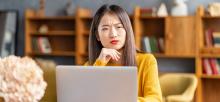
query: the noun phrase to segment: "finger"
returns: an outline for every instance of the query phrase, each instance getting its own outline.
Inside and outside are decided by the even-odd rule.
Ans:
[[[118,55],[116,55],[119,60],[120,58],[120,56]]]
[[[119,59],[117,55],[117,54],[114,53],[115,60],[118,61]]]
[[[114,57],[115,56],[118,61],[119,59],[119,55],[118,57],[117,53],[114,53]]]
[[[116,52],[115,55],[117,59],[117,62],[120,58],[120,57]]]
[[[116,52],[114,52],[114,53],[118,60],[119,58],[120,60],[120,57],[118,53]]]
[[[117,61],[117,56],[114,54],[113,53],[114,59],[115,60]]]
[[[120,55],[122,54],[116,50],[115,52]]]
[[[114,60],[115,59],[113,54],[110,54],[112,60]]]

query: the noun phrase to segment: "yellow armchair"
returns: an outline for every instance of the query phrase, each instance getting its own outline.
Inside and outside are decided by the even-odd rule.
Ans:
[[[194,97],[195,92],[197,85],[197,77],[193,74],[174,73],[168,73],[160,76],[160,81],[163,97],[165,102],[192,102]]]
[[[56,92],[56,81],[55,72],[56,64],[52,61],[51,60],[37,59],[36,61],[38,64],[42,69],[44,73],[44,78],[47,83],[47,87],[45,91],[44,97],[39,101],[41,102],[55,102],[57,101]]]

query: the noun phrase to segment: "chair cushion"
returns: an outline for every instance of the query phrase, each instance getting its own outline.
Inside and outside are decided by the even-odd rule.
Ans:
[[[42,69],[44,73],[44,79],[47,83],[47,88],[46,88],[44,97],[42,98],[40,102],[55,102],[57,101],[56,92],[56,82],[55,69],[56,65],[53,61],[49,60],[40,59],[36,59],[36,61],[38,64]]]

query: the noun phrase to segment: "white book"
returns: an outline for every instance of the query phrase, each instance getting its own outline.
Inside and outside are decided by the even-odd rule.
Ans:
[[[146,50],[146,52],[151,53],[152,52],[151,49],[150,44],[149,37],[145,36],[147,37],[144,37],[144,43]]]

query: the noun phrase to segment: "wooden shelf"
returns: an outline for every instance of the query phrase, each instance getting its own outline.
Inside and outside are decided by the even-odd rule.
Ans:
[[[83,32],[83,35],[88,35],[88,37],[90,32],[91,31],[87,30]]]
[[[51,53],[44,53],[36,52],[30,53],[30,55],[35,56],[70,56],[71,57],[76,55],[75,52],[65,51],[55,51]]]
[[[87,53],[83,53],[79,55],[86,57],[87,55],[88,57],[88,52]]]
[[[201,78],[208,79],[220,79],[220,75],[202,75]]]
[[[60,16],[53,17],[55,16],[51,17],[47,16],[45,17],[29,17],[26,19],[33,20],[75,20],[75,17],[73,16],[62,16],[58,17]]]
[[[45,33],[33,32],[32,31],[31,35],[36,36],[75,36],[75,31],[50,31],[50,32],[43,34]]]
[[[218,54],[203,54],[199,55],[202,57],[209,58],[220,58],[220,53]]]
[[[152,16],[140,16],[141,19],[165,19],[165,17]]]
[[[201,53],[217,54],[220,54],[220,48],[209,47],[211,48],[205,47],[207,48],[201,48],[200,52],[201,50]]]
[[[197,56],[193,55],[172,55],[160,54],[156,53],[158,54],[152,54],[156,57],[161,58],[195,58]]]
[[[82,19],[87,19],[92,20],[93,19],[91,15],[85,15],[87,16],[83,16],[79,17]]]
[[[220,16],[202,16],[203,19],[214,19],[212,18],[220,19]]]

